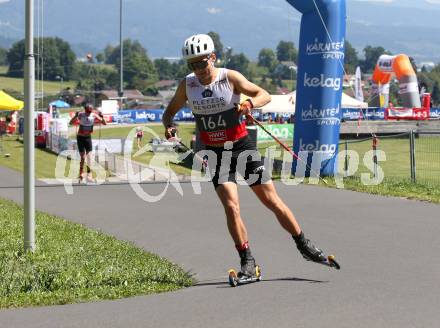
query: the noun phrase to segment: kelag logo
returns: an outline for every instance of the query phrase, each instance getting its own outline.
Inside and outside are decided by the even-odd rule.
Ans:
[[[156,115],[153,113],[139,112],[141,113],[136,112],[135,115],[136,119],[142,119],[153,120],[153,122],[156,118]]]
[[[336,151],[336,144],[319,144],[319,140],[315,140],[314,143],[304,144],[302,138],[300,138],[299,143],[299,151],[320,151],[324,152],[335,153]]]
[[[315,87],[313,88],[322,87],[331,88],[335,90],[336,91],[340,90],[341,86],[341,78],[336,78],[328,77],[326,78],[324,74],[320,74],[320,77],[309,77],[305,72],[304,79],[304,86],[307,87]]]

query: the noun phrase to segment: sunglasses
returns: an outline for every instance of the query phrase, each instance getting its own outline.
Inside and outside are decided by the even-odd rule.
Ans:
[[[207,56],[206,58],[200,61],[191,63],[187,63],[189,69],[193,71],[197,70],[198,69],[205,69],[208,65],[209,64],[209,60],[210,56]]]

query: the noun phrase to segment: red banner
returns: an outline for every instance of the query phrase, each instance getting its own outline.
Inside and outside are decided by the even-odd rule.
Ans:
[[[429,115],[430,113],[429,108],[386,108],[385,111],[385,119],[388,120],[425,120],[429,119]]]

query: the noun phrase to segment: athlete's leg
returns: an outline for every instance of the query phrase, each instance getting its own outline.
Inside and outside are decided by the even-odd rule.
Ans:
[[[251,186],[252,189],[265,206],[271,210],[276,216],[282,227],[290,233],[295,241],[296,245],[298,249],[305,259],[317,262],[320,262],[325,260],[322,250],[315,246],[309,239],[305,238],[304,234],[290,209],[285,204],[278,195],[272,181],[264,184],[259,184]]]
[[[238,192],[236,183],[231,182],[227,182],[219,185],[216,189],[217,194],[221,201],[223,205],[225,211],[227,222],[228,229],[235,244],[236,245],[242,245],[248,241],[247,231],[244,224],[240,214],[240,210]]]
[[[80,152],[80,163],[79,174],[79,178],[83,178],[84,168],[86,154],[84,150],[83,152]]]
[[[297,236],[301,233],[301,229],[292,212],[287,206],[281,199],[278,195],[272,181],[270,181],[263,184],[259,184],[251,186],[252,189],[262,203],[275,214],[279,222],[283,228],[289,232],[292,236]]]
[[[87,178],[88,180],[92,180],[91,164],[92,164],[92,151],[93,149],[91,137],[90,137],[85,140],[86,157],[87,171]]]

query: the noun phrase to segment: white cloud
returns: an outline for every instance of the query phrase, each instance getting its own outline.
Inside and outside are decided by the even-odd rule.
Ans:
[[[425,0],[425,2],[432,4],[440,4],[440,0]]]
[[[8,2],[11,0],[0,0],[0,4],[3,3]]]
[[[223,9],[217,8],[211,7],[213,8],[207,8],[208,13],[213,14],[217,14],[223,12]]]

